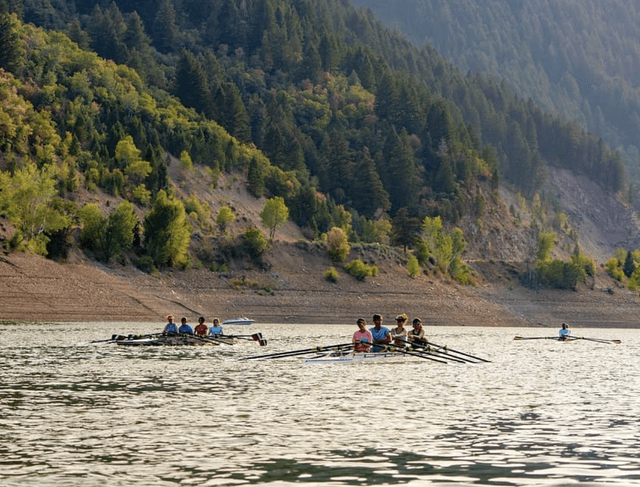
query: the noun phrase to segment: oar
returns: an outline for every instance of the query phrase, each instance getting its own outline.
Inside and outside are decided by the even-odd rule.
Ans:
[[[347,347],[353,347],[353,345],[350,341],[349,343],[333,345],[322,347],[317,347],[306,349],[296,350],[255,356],[246,357],[241,360],[247,360],[267,358],[283,358],[283,357],[299,355],[307,353],[312,353],[332,350]]]
[[[94,340],[89,343],[97,343],[114,342],[122,340],[129,340],[142,338],[149,337],[160,336],[162,333],[154,333],[156,334],[135,335],[129,334],[131,335],[122,335],[114,334],[110,339],[100,340]]]
[[[232,338],[250,338],[253,340],[257,341],[263,338],[262,334],[259,332],[249,335],[219,335],[222,336]]]
[[[266,338],[263,338],[262,334],[260,332],[250,335],[217,335],[216,338],[227,339],[241,339],[251,341],[257,341],[260,346],[266,346],[268,342]]]
[[[462,363],[477,363],[473,361],[466,358],[460,357],[455,357],[451,354],[434,349],[433,350],[427,340],[424,344],[420,344],[415,341],[413,342],[402,339],[398,338],[394,339],[410,345],[413,350],[421,350],[427,353],[434,354],[441,354],[437,357],[446,356],[447,359],[457,362]]]
[[[429,341],[429,345],[445,350],[445,352],[450,352],[465,356],[477,360],[484,362],[490,363],[491,361],[462,352],[449,348],[446,346],[441,346]]]
[[[616,339],[612,340],[606,339],[598,339],[583,337],[578,337],[570,336],[569,338],[576,340],[581,339],[579,340],[595,341],[593,342],[605,343],[620,344],[621,340]]]
[[[420,352],[412,351],[408,350],[403,347],[396,347],[389,345],[377,344],[375,345],[385,349],[389,352],[398,352],[407,355],[414,356],[434,361],[441,363],[447,364],[447,362],[438,358],[431,357],[429,353],[425,352]]]
[[[518,336],[514,337],[514,340],[525,340],[544,339],[548,339],[557,340],[560,338],[558,337],[525,337]]]
[[[114,334],[110,339],[98,340],[94,340],[89,343],[97,343],[114,342],[117,340],[122,340],[128,338],[126,337],[127,336]]]

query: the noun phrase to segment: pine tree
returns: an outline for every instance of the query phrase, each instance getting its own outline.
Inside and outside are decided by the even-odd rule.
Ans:
[[[18,68],[23,54],[23,49],[21,40],[18,31],[18,20],[16,14],[2,13],[0,16],[0,67],[8,71],[12,72]]]

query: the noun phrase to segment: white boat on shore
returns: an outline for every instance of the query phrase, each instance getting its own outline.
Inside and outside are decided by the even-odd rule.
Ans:
[[[304,360],[305,363],[367,363],[384,361],[385,362],[397,362],[404,361],[406,354],[399,352],[380,352],[376,353],[370,352],[365,353],[345,352],[330,352],[325,354],[321,354]]]
[[[222,324],[223,326],[230,325],[250,325],[254,323],[254,320],[253,320],[243,317],[239,318],[229,319],[223,321]]]

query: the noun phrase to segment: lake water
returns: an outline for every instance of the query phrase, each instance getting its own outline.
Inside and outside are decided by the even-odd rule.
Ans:
[[[623,340],[619,345],[582,340],[566,343],[549,340],[514,340],[514,336],[554,336],[556,329],[447,327],[427,328],[427,336],[434,342],[492,361],[480,364],[438,363],[412,356],[401,363],[340,364],[305,364],[300,357],[260,361],[240,360],[251,355],[349,342],[355,326],[255,324],[249,327],[226,327],[225,333],[261,333],[270,341],[265,348],[250,340],[231,347],[128,347],[87,343],[113,335],[159,331],[148,324],[124,323],[0,325],[0,484],[4,486],[209,486],[254,484],[275,486],[404,485],[460,486],[475,485],[563,486],[568,485],[640,485],[640,330],[572,330],[577,336]]]

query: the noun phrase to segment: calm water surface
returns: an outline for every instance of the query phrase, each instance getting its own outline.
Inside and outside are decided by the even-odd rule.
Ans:
[[[85,324],[0,325],[0,486],[208,486],[254,484],[280,486],[404,484],[441,486],[490,485],[558,486],[565,485],[640,485],[640,330],[573,330],[576,336],[622,339],[620,346],[582,340],[568,344],[549,340],[514,340],[514,336],[552,336],[556,329],[442,327],[426,329],[433,342],[491,360],[482,364],[441,364],[413,357],[401,363],[357,364],[306,364],[299,358],[258,361],[241,361],[246,356],[348,342],[356,326],[255,324],[250,327],[226,327],[225,333],[262,333],[270,342],[265,348],[250,340],[233,347],[129,347],[89,344],[91,340],[108,338],[114,333],[143,333],[156,331],[148,324],[103,323]]]

